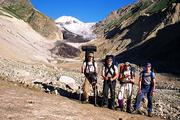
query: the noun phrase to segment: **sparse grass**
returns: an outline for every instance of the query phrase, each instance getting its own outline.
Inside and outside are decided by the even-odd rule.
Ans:
[[[3,7],[3,11],[6,12],[15,17],[18,19],[21,19],[21,17],[17,14],[9,7]]]
[[[118,20],[119,19],[114,19],[110,21],[109,21],[106,26],[106,28],[110,29],[111,28],[115,25],[117,24]]]
[[[18,3],[20,4],[13,4],[9,6],[5,6],[2,8],[6,11],[4,12],[7,12],[13,16],[19,19],[23,19],[24,21],[28,21],[27,20],[29,17],[30,12],[31,13],[33,9],[32,6],[31,6],[28,4],[22,4]]]
[[[153,3],[149,0],[147,0],[143,2],[141,8],[140,6],[140,10],[144,10],[145,9],[150,5]]]
[[[157,5],[156,3],[153,7],[152,5],[152,9],[148,12],[151,13],[156,13],[165,8],[166,8],[169,0],[161,0]]]
[[[11,18],[12,18],[12,16],[5,14],[1,11],[0,12],[0,15],[5,16]],[[1,8],[0,11],[1,9],[2,10]]]
[[[165,8],[167,8],[170,4],[175,3],[178,1],[176,0],[162,0],[157,3],[151,6],[149,10],[148,9],[148,13],[153,14],[153,13],[157,13],[164,9]]]
[[[140,14],[139,15],[140,11],[141,11],[145,9],[151,4],[152,4],[152,2],[148,0],[143,1],[145,2],[139,2],[135,4],[131,10],[126,13],[124,14],[126,15],[120,16],[118,17],[120,18],[114,19],[112,20],[107,23],[106,27],[107,29],[111,29],[113,26],[121,24],[122,21],[123,23],[123,21],[128,19],[128,18],[132,17],[132,19],[137,19],[138,18]],[[121,10],[120,8],[119,10]]]
[[[106,27],[107,29],[111,29],[112,27],[120,25],[120,23],[132,16],[132,14],[133,13],[129,12],[123,16],[118,17],[120,18],[114,19],[112,20],[107,23]]]

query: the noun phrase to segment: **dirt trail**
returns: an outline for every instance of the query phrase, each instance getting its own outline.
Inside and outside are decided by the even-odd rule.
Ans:
[[[158,120],[160,118],[154,118],[156,117],[150,118],[145,116],[128,114],[123,112],[113,111],[108,109],[97,107],[92,106],[94,105],[86,104],[82,104],[64,97],[48,94],[41,92],[28,89],[24,88],[12,83],[8,83],[1,80],[0,85],[0,119],[3,120],[13,119],[14,120],[46,120],[87,120],[85,119],[92,120],[119,120],[120,117],[124,120],[154,120],[154,119]]]

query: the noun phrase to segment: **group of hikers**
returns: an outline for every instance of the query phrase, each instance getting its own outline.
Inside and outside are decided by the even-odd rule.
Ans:
[[[132,69],[131,65],[129,62],[125,62],[124,65],[121,65],[119,70],[118,66],[114,64],[113,59],[114,61],[114,56],[112,55],[106,55],[105,59],[101,74],[103,81],[103,95],[101,105],[102,107],[106,107],[114,110],[115,108],[115,94],[116,82],[119,81],[120,85],[120,89],[118,95],[118,107],[120,111],[123,111],[125,107],[125,103],[124,99],[127,98],[126,105],[126,110],[128,113],[132,113],[136,114],[141,113],[140,108],[140,104],[146,94],[147,94],[148,104],[147,106],[148,110],[148,116],[152,118],[152,109],[153,105],[152,100],[155,90],[155,75],[153,71],[151,71],[151,64],[147,62],[145,69],[142,70],[139,75],[138,89],[137,96],[135,102],[135,103],[132,108],[132,103],[131,103],[133,91],[133,87],[135,80],[135,73]],[[97,80],[98,68],[97,63],[94,59],[94,54],[90,52],[91,53],[88,53],[86,57],[87,57],[85,61],[84,61],[81,69],[85,76],[85,80],[82,88],[83,90],[83,102],[88,104],[89,100],[90,90],[90,86],[92,86],[94,92],[95,104],[97,106],[96,99],[98,93],[97,92],[97,84],[96,86]],[[109,88],[110,90],[110,100],[108,99],[109,93]]]

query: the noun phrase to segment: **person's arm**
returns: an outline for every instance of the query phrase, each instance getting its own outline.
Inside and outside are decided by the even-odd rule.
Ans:
[[[142,83],[142,73],[140,73],[140,75],[138,85],[138,93],[141,93],[141,89],[142,85],[141,87]]]
[[[98,71],[98,67],[96,61],[95,63],[95,72],[97,75]]]
[[[84,73],[84,71],[86,64],[85,66],[86,63],[84,61],[81,67],[81,73]]]
[[[155,77],[152,81],[152,85],[153,85],[152,91],[155,92],[156,88],[155,90],[156,85],[154,84],[156,84],[155,79]]]
[[[119,81],[123,81],[123,75],[120,71],[119,74]]]
[[[108,80],[108,79],[105,75],[105,67],[103,66],[102,70],[102,74],[101,75],[103,79],[104,80]]]
[[[119,75],[118,72],[118,68],[115,66],[114,65],[115,71],[115,75],[112,79],[112,80],[116,80],[117,79]]]
[[[134,72],[130,73],[132,74],[132,78],[130,80],[131,83],[134,83],[135,81],[135,73]]]
[[[154,73],[153,73],[152,86],[152,97],[156,91],[156,82]]]

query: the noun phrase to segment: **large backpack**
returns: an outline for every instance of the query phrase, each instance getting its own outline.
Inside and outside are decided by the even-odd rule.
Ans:
[[[85,53],[85,61],[87,61],[88,57],[87,57],[89,53],[91,53],[95,54],[93,53],[97,51],[97,47],[92,45],[87,45],[89,46],[83,46],[81,47],[82,51],[86,52]],[[94,59],[94,58],[93,57],[93,59]]]
[[[125,63],[121,64],[119,68],[120,68],[118,80],[120,81],[125,77],[124,74],[125,68],[125,64],[123,64]],[[135,77],[134,71],[132,70],[132,66],[130,64],[130,70],[131,78],[132,80],[134,76]]]

